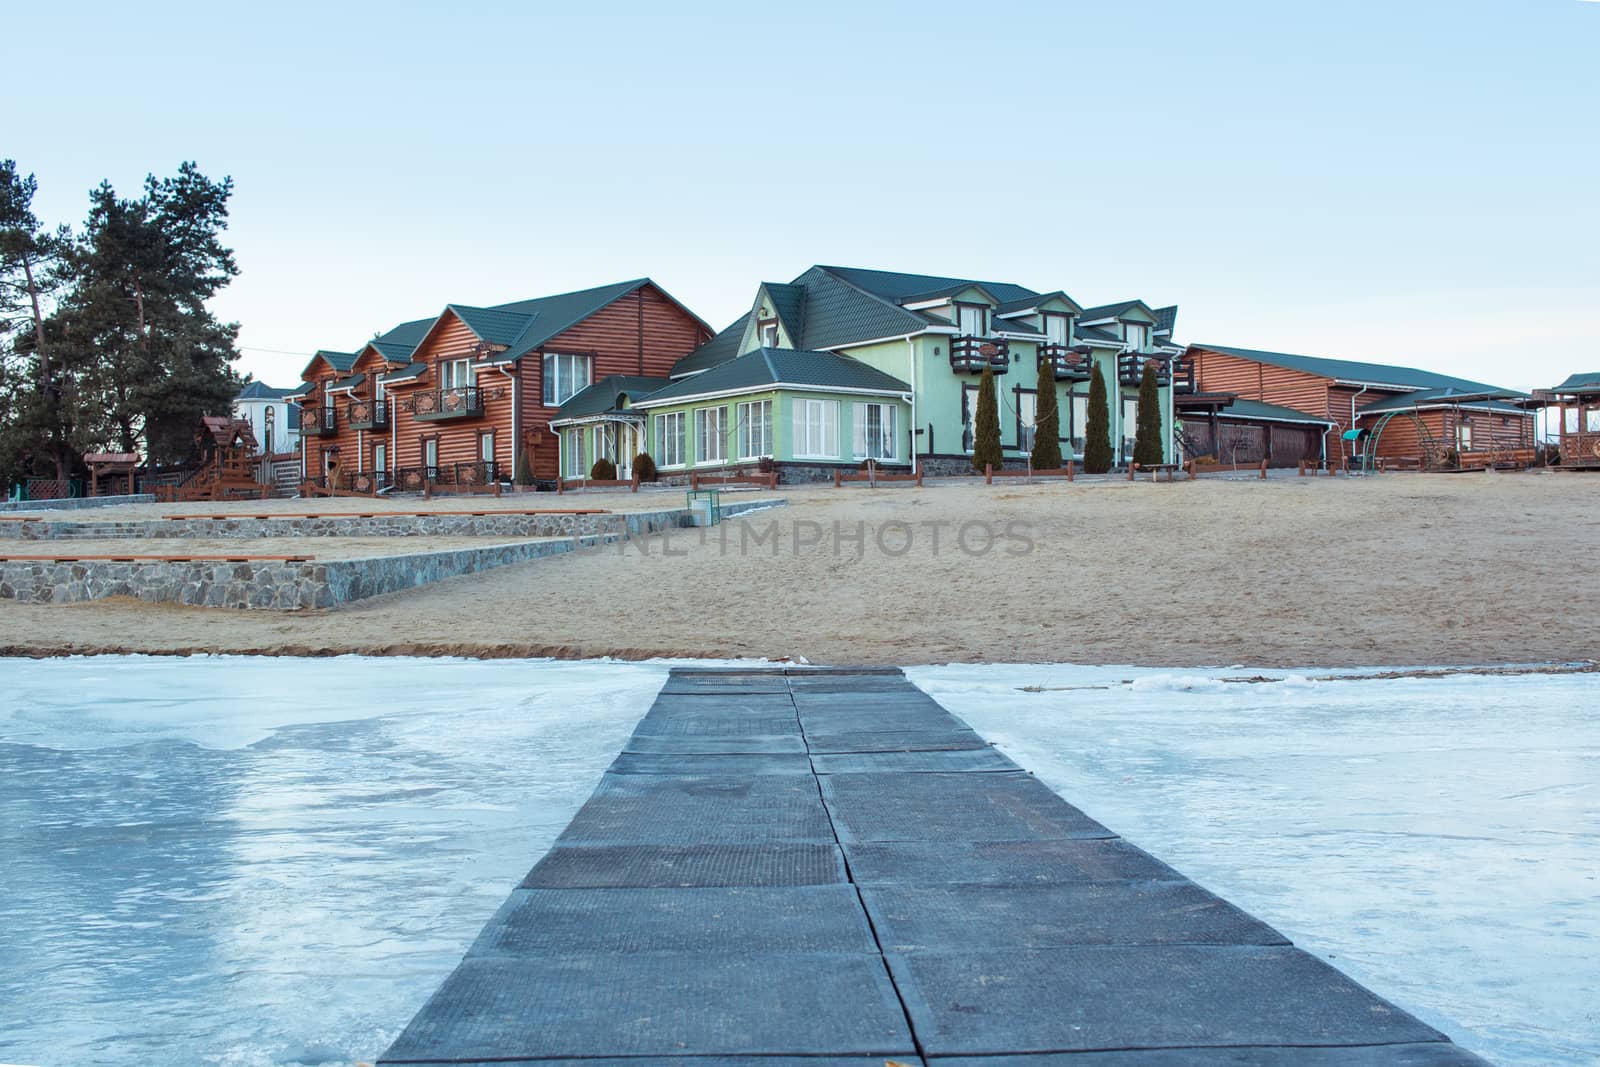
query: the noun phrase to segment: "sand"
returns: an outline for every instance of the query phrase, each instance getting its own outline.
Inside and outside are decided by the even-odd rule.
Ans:
[[[322,612],[285,614],[108,602],[63,606],[0,604],[0,651],[26,655],[95,651],[623,656],[786,657],[840,665],[994,661],[1293,667],[1439,665],[1566,661],[1600,657],[1600,613],[1591,604],[1600,580],[1600,478],[1551,473],[1473,474],[1338,479],[1204,480],[1195,483],[967,484],[912,488],[785,491],[791,505],[723,524],[702,541],[697,531],[501,568]],[[984,546],[1011,523],[1016,537]],[[317,504],[349,510],[348,500]]]

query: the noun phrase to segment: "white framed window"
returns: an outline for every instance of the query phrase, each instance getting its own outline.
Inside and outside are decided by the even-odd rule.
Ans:
[[[695,412],[696,446],[696,464],[722,463],[727,461],[728,439],[728,410],[725,405],[711,408],[699,408]]]
[[[1458,451],[1463,452],[1472,451],[1472,427],[1470,419],[1464,418],[1457,425],[1456,429],[1457,447]]]
[[[469,360],[464,358],[455,360],[441,362],[438,366],[439,383],[441,388],[449,389],[464,388],[473,384],[474,374]]]
[[[548,353],[543,356],[543,405],[555,408],[592,383],[592,357],[584,355]]]
[[[772,404],[770,400],[740,403],[736,408],[738,426],[739,456],[743,459],[767,457],[773,455],[771,415]]]
[[[611,427],[601,422],[594,427],[594,452],[597,460],[601,459],[616,460],[616,449]]]
[[[777,347],[779,342],[778,325],[774,322],[760,324],[760,344],[764,347]]]
[[[1120,430],[1123,441],[1123,450],[1125,458],[1131,456],[1137,431],[1137,421],[1138,401],[1136,397],[1124,397],[1121,408],[1122,418]]]
[[[380,474],[387,472],[387,444],[382,442],[373,444],[373,471]]]
[[[1124,323],[1124,336],[1129,346],[1135,350],[1143,350],[1147,344],[1147,335],[1148,327],[1142,324],[1130,323]]]
[[[794,402],[795,456],[809,458],[837,458],[839,454],[838,429],[838,402],[830,400],[801,399]]]
[[[1019,424],[1018,447],[1022,450],[1029,451],[1033,448],[1037,421],[1037,394],[1032,392],[1021,392],[1017,394],[1017,411]]]
[[[894,405],[885,403],[855,403],[853,407],[853,458],[860,459],[892,460],[896,458],[897,431]]]
[[[584,442],[585,432],[582,427],[572,427],[567,430],[563,451],[565,461],[565,478],[583,478],[587,472]]]
[[[656,446],[658,454],[658,467],[682,467],[685,463],[685,420],[683,412],[673,412],[656,416]]]
[[[1073,448],[1078,452],[1082,452],[1086,438],[1086,430],[1088,407],[1088,396],[1075,394],[1071,398],[1071,419],[1070,434]]]
[[[1058,345],[1071,345],[1070,334],[1071,317],[1063,314],[1045,313],[1044,320],[1046,337],[1049,344]]]
[[[1567,434],[1577,434],[1579,430],[1580,409],[1576,407],[1568,407],[1564,409],[1563,432]]]
[[[495,434],[491,431],[480,434],[480,460],[491,463],[495,461]]]
[[[1600,433],[1600,406],[1593,406],[1586,409],[1585,430],[1586,433]]]
[[[386,388],[381,380],[375,371],[373,376],[374,392],[374,402],[379,405],[383,404],[386,398]]]

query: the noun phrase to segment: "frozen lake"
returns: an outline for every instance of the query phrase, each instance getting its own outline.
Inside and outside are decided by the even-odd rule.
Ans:
[[[380,1052],[452,967],[494,909],[575,812],[666,676],[666,665],[446,661],[102,658],[3,662],[0,737],[0,1062],[47,1064],[342,1065]],[[1087,812],[1498,1063],[1595,1063],[1600,1035],[1600,678],[1591,676],[1227,684],[1197,671],[1183,676],[1121,668],[970,666],[911,670],[914,679]]]
[[[1085,812],[1497,1064],[1600,1064],[1600,675],[1486,677],[1240,684],[1216,680],[1252,671],[1158,673],[1120,668],[966,666],[908,670],[911,679]]]

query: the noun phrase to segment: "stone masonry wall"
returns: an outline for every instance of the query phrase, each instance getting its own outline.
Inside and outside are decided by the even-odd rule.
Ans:
[[[606,531],[575,531],[565,539],[376,557],[303,562],[21,561],[0,561],[0,598],[35,604],[61,604],[118,596],[185,605],[281,611],[332,607],[360,599],[420,586],[446,578],[573,551],[578,546],[635,537],[690,525],[687,510],[676,510],[621,516],[561,516],[552,518],[605,518],[616,520]],[[726,517],[785,502],[759,499],[723,506]]]
[[[343,516],[206,519],[71,522],[46,520],[0,523],[0,540],[50,541],[154,538],[255,539],[266,537],[449,537],[472,536],[497,537],[563,537],[605,535],[634,536],[687,525],[687,512],[682,508],[627,514],[563,514],[525,515],[488,513],[481,515],[375,515],[369,518]],[[724,515],[772,501],[724,502]]]

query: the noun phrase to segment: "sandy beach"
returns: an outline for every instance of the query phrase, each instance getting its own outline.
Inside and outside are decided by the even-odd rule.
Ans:
[[[785,490],[789,504],[716,527],[492,570],[327,611],[289,614],[185,608],[116,600],[57,607],[0,602],[0,650],[17,656],[95,652],[560,656],[785,657],[832,664],[902,664],[983,661],[1117,663],[1146,665],[1381,666],[1583,661],[1600,655],[1600,612],[1564,610],[1560,598],[1591,596],[1600,575],[1600,480],[1573,474],[1391,475],[1364,479],[1203,480],[1195,483],[967,484],[910,488]],[[638,508],[641,498],[595,495],[540,498],[540,505]],[[281,510],[357,510],[348,502],[280,501]]]

